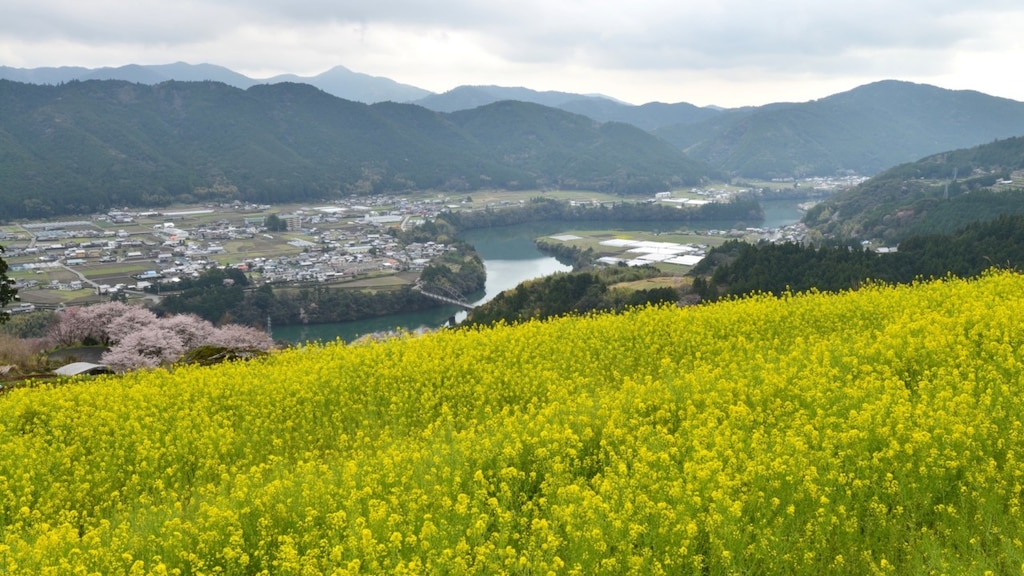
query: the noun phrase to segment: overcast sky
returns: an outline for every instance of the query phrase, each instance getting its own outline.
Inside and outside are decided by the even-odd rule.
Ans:
[[[95,67],[178,62],[218,64],[259,79],[283,73],[311,76],[338,65],[440,93],[463,84],[488,84],[606,95],[636,104],[654,101],[735,106],[816,99],[877,80],[896,79],[927,83],[953,89],[972,89],[1024,102],[1024,2],[1013,0],[454,0],[4,0],[0,25],[0,64],[14,67],[69,66]]]

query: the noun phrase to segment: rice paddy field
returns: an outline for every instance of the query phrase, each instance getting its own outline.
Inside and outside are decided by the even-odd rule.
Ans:
[[[447,331],[356,346],[334,343],[279,351],[261,360],[206,367],[184,366],[14,389],[0,394],[0,572],[13,575],[84,574],[1012,574],[1024,568],[1022,513],[1024,430],[1024,276],[993,271],[976,280],[945,280],[900,287],[870,286],[851,293],[760,296],[689,308],[661,307],[480,329]]]

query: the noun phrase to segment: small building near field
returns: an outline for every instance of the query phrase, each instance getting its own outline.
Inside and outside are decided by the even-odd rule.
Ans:
[[[53,370],[55,374],[63,376],[93,375],[104,374],[110,374],[115,373],[109,366],[87,362],[74,362]]]

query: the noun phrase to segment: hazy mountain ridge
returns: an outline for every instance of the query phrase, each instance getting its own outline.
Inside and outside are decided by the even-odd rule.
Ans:
[[[624,103],[602,95],[586,95],[554,91],[538,91],[521,87],[483,86],[460,86],[441,94],[433,94],[413,102],[427,108],[441,112],[454,112],[486,105],[505,100],[528,102],[556,108],[583,115],[601,122],[610,121],[628,123],[648,131],[668,126],[692,123],[715,117],[722,113],[723,109],[708,107],[703,108],[687,103],[671,104],[652,102],[638,106]]]
[[[932,154],[1024,134],[1024,103],[971,91],[958,91],[894,80],[879,81],[809,102],[771,104],[732,109],[652,102],[635,107],[604,96],[497,86],[460,86],[441,94],[350,71],[340,66],[313,77],[286,75],[258,81],[217,66],[178,63],[159,66],[128,66],[107,69],[53,68],[26,70],[0,67],[0,77],[13,77],[21,81],[57,84],[61,78],[120,78],[149,85],[171,78],[185,80],[211,79],[242,88],[285,80],[310,84],[338,97],[359,102],[408,101],[441,113],[458,112],[509,100],[533,103],[584,115],[598,122],[622,122],[644,129],[726,174],[749,178],[782,178],[828,175],[847,172],[869,175]]]
[[[340,98],[367,103],[386,101],[408,102],[429,95],[430,91],[397,82],[391,79],[354,72],[342,66],[337,66],[315,76],[304,76],[285,74],[263,79],[252,78],[224,67],[210,64],[192,64],[179,62],[165,65],[130,65],[95,69],[72,67],[23,69],[0,66],[0,79],[37,84],[57,84],[78,80],[120,80],[150,85],[168,81],[214,81],[245,89],[258,84],[271,84],[290,82],[309,84]]]
[[[557,107],[603,121],[614,121],[632,124],[645,130],[653,131],[664,126],[687,125],[712,119],[722,114],[725,109],[709,107],[699,107],[685,102],[671,103],[651,102],[637,106],[620,103],[603,98],[590,98],[566,101]]]
[[[244,89],[259,84],[290,82],[310,84],[338,97],[369,104],[388,101],[414,103],[438,112],[451,112],[478,107],[504,100],[515,100],[545,105],[588,116],[596,120],[626,122],[647,130],[702,120],[717,115],[723,109],[711,107],[700,108],[688,103],[669,104],[653,102],[639,106],[624,103],[602,95],[591,95],[554,91],[539,91],[521,87],[483,86],[459,86],[440,94],[385,78],[354,72],[340,65],[315,76],[285,74],[263,79],[252,78],[223,67],[210,64],[191,64],[179,62],[165,65],[127,65],[119,67],[93,69],[78,67],[41,68],[25,69],[0,66],[0,79],[37,84],[58,84],[75,80],[121,80],[146,84],[155,84],[169,80],[190,81],[216,81]]]
[[[431,94],[413,102],[426,108],[440,112],[452,112],[474,108],[505,100],[513,100],[532,103],[552,107],[559,107],[562,103],[586,97],[576,94],[554,91],[540,91],[519,87],[485,86],[474,86],[462,85],[441,94]]]
[[[0,66],[0,79],[37,84],[59,84],[73,81],[98,80],[118,80],[146,84],[154,84],[170,80],[187,81],[216,81],[242,88],[246,88],[261,82],[224,67],[210,64],[190,64],[177,61],[177,63],[158,65],[146,65],[130,64],[118,67],[87,68],[81,67],[44,67],[27,69]]]
[[[954,91],[927,85],[889,80],[861,86],[852,90],[804,103],[776,104],[750,109],[728,111],[705,122],[658,129],[655,133],[683,149],[690,155],[728,172],[749,177],[778,177],[824,175],[849,170],[862,174],[875,174],[889,167],[943,151],[974,146],[997,139],[1024,134],[1024,103],[971,91]]]
[[[662,179],[660,166],[671,164],[685,167],[684,172],[688,174],[716,175],[707,166],[689,159],[670,146],[632,125],[612,122],[599,123],[588,117],[533,103],[507,100],[468,110],[453,112],[449,117],[478,141],[493,149],[504,163],[527,170],[531,174],[551,174],[564,169],[568,174],[552,184],[562,188],[589,188],[587,182],[610,178],[614,189],[627,192],[657,189],[656,182]],[[695,184],[699,181],[691,178],[676,178],[671,185]],[[608,170],[609,162],[616,167],[611,175]]]
[[[604,124],[562,110],[509,101],[449,116],[409,104],[384,103],[373,106],[334,97],[312,86],[290,83],[255,85],[244,91],[218,82],[166,82],[152,86],[119,81],[85,81],[47,87],[0,80],[0,108],[9,112],[0,117],[0,197],[7,217],[47,216],[60,213],[88,212],[121,205],[159,205],[182,201],[241,199],[264,202],[324,199],[338,195],[426,189],[465,191],[486,187],[520,189],[567,186],[624,193],[650,193],[676,185],[692,185],[715,174],[710,167],[688,160],[675,148],[638,128],[622,124]]]
[[[938,152],[977,145],[996,139],[1024,134],[1024,103],[967,90],[949,90],[929,85],[893,80],[883,80],[809,102],[771,104],[731,109],[699,107],[683,102],[671,104],[651,102],[636,107],[604,97],[496,86],[461,86],[445,93],[428,96],[415,102],[437,111],[456,112],[507,100],[531,102],[584,115],[600,122],[625,122],[651,132],[685,151],[692,158],[702,160],[727,173],[747,177],[764,178],[830,175],[847,172],[869,175]]]

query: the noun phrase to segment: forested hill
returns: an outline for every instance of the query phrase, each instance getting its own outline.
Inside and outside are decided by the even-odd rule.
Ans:
[[[981,146],[932,155],[917,161],[896,166],[848,190],[838,193],[809,211],[803,221],[825,237],[875,239],[894,243],[912,234],[948,234],[972,222],[990,220],[1004,214],[1024,213],[1024,136],[992,142]]]
[[[710,167],[688,159],[672,146],[633,126],[612,123],[602,124],[578,115],[533,104],[502,102],[455,114],[436,113],[414,105],[387,103],[367,105],[340,99],[305,84],[259,85],[243,90],[214,82],[167,82],[151,86],[117,81],[86,81],[47,87],[0,80],[0,203],[7,218],[94,212],[116,206],[161,205],[177,202],[238,199],[267,202],[325,199],[341,194],[362,194],[423,189],[466,191],[482,187],[526,190],[552,186],[644,194],[678,185],[689,185],[716,175]]]
[[[1024,103],[971,91],[954,91],[933,86],[890,80],[870,84],[814,101],[726,111],[705,121],[660,128],[655,133],[678,146],[692,156],[725,171],[750,177],[783,177],[813,175],[831,175],[845,169],[870,176],[893,166],[946,150],[976,146],[996,139],[1024,135]]]
[[[990,268],[1021,270],[1024,265],[1024,214],[1002,216],[990,221],[973,223],[951,234],[928,234],[909,237],[900,244],[898,252],[881,253],[840,245],[817,247],[795,244],[749,243],[732,240],[710,250],[706,258],[694,267],[694,290],[704,298],[769,293],[777,295],[814,290],[831,292],[858,288],[868,281],[906,284],[922,279],[939,279],[950,275],[963,278],[978,276]]]

